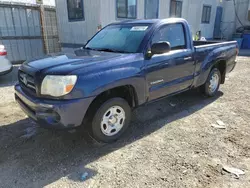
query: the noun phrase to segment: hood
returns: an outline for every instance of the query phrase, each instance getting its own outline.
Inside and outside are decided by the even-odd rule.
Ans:
[[[64,72],[66,71],[69,72],[83,68],[89,65],[109,61],[113,59],[121,58],[122,56],[126,56],[130,54],[126,54],[116,53],[107,52],[95,51],[91,50],[79,49],[74,52],[70,53],[63,53],[53,54],[49,56],[47,56],[43,58],[35,59],[28,61],[27,61],[23,64],[32,68],[38,71],[44,71],[54,69],[55,73],[60,70]]]

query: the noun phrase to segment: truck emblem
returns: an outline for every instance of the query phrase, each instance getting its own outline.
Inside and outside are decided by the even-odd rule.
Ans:
[[[164,81],[162,78],[161,80],[157,80],[153,82],[149,83],[152,85],[160,83]]]

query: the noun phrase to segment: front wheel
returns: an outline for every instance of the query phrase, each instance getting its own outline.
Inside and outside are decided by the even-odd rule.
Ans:
[[[203,93],[208,96],[211,97],[215,96],[219,89],[221,81],[221,75],[220,71],[216,68],[213,68],[210,73],[205,84],[203,85],[201,89],[202,89]]]
[[[92,133],[93,135],[96,140],[108,143],[116,140],[124,133],[128,126],[130,121],[131,113],[131,109],[127,101],[121,98],[112,98],[103,103],[99,108],[93,118],[91,126]]]

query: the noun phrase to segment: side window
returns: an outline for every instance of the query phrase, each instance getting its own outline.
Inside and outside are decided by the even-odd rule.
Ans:
[[[170,17],[182,17],[182,1],[176,0],[171,0],[170,7]]]
[[[84,20],[84,15],[83,4],[83,0],[67,0],[68,17],[69,21],[79,21]]]
[[[124,18],[135,19],[136,17],[137,0],[116,0],[116,4],[117,18]]]
[[[159,10],[159,0],[145,0],[145,11],[144,9],[145,14],[145,18],[147,19],[151,19],[158,18]]]
[[[211,6],[204,5],[203,8],[202,14],[202,18],[201,22],[204,23],[210,24],[208,23],[210,23],[211,11]]]
[[[181,49],[185,49],[186,47],[186,43],[184,31],[182,24],[170,24],[161,28],[160,30],[156,31],[152,39],[152,44],[154,43],[166,41],[167,42],[169,42],[172,50]]]

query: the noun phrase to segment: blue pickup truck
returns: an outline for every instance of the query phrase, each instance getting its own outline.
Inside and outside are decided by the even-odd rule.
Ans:
[[[130,123],[131,110],[143,104],[168,96],[177,94],[191,89],[200,87],[204,94],[211,97],[217,94],[220,84],[224,83],[226,74],[234,69],[238,52],[236,41],[228,42],[193,41],[187,20],[174,18],[158,20],[132,20],[110,24],[97,33],[84,47],[72,53],[57,54],[39,59],[24,62],[20,68],[18,76],[19,82],[15,87],[15,99],[27,115],[45,128],[69,129],[82,126],[90,132],[96,140],[107,142],[116,141],[124,132]]]

